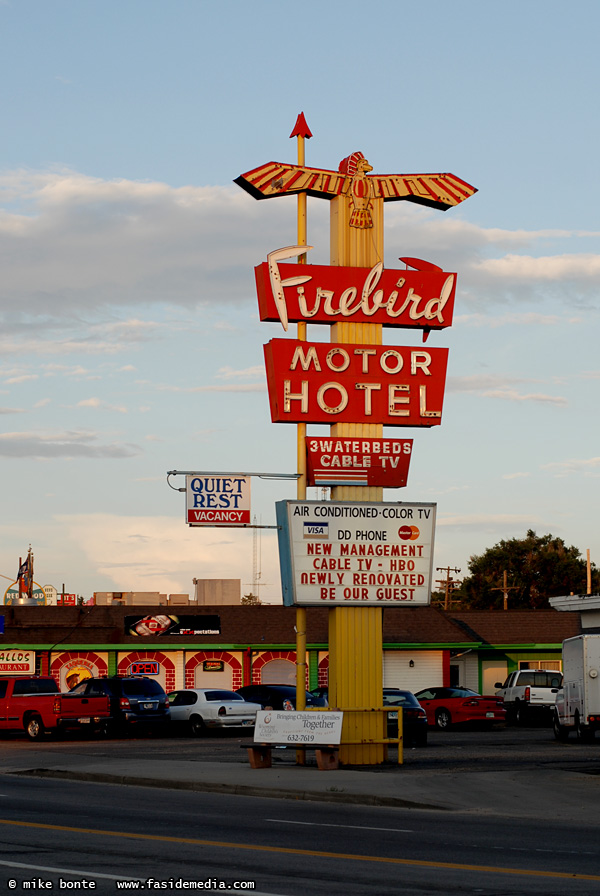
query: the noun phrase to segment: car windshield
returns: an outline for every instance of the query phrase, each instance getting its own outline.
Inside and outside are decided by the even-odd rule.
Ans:
[[[548,687],[553,688],[560,687],[562,683],[562,675],[555,671],[532,671],[521,672],[518,679],[518,684],[538,687]]]
[[[438,687],[421,690],[417,692],[415,696],[419,700],[444,700],[456,698],[468,698],[481,696],[476,692],[467,688],[448,688]]]
[[[159,683],[153,680],[147,679],[124,679],[122,682],[122,691],[125,696],[162,696],[163,690]]]
[[[13,695],[38,694],[58,693],[58,685],[54,679],[23,679],[15,681],[13,689]]]
[[[205,699],[208,701],[214,701],[218,702],[223,701],[233,702],[232,701],[244,702],[244,698],[240,695],[230,691],[224,690],[214,690],[212,691],[205,691]]]
[[[409,692],[395,691],[393,692],[384,692],[383,697],[383,705],[413,706],[417,706],[418,702],[413,694]]]

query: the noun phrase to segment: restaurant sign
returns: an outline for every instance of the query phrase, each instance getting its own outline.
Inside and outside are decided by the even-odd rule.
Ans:
[[[441,423],[448,354],[448,349],[386,346],[304,342],[288,339],[272,339],[264,348],[272,422],[307,423],[378,423],[388,426],[406,426],[429,427]]]
[[[280,501],[276,505],[284,606],[413,606],[430,604],[436,508],[436,504],[291,501]]]
[[[302,322],[331,324],[346,320],[359,323],[375,323],[390,327],[440,329],[451,326],[456,288],[456,274],[445,272],[439,266],[417,258],[399,258],[414,269],[400,270],[384,269],[381,262],[371,268],[289,264],[280,264],[281,259],[300,254],[312,247],[292,246],[267,254],[268,261],[257,266],[255,272],[260,318],[264,321],[280,321],[287,332],[289,322]]]
[[[413,443],[412,439],[313,437],[306,437],[307,463],[307,485],[312,486],[376,486],[394,488],[406,486]]]
[[[34,675],[36,670],[35,655],[35,651],[29,650],[8,649],[0,651],[0,674],[8,675],[15,674],[23,674]]]

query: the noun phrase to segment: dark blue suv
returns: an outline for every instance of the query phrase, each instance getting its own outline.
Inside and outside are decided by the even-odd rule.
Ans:
[[[82,696],[105,695],[109,697],[111,713],[109,728],[124,730],[134,725],[148,727],[167,723],[170,719],[169,700],[164,690],[157,680],[139,676],[113,676],[104,678],[89,678],[79,683],[70,693]]]

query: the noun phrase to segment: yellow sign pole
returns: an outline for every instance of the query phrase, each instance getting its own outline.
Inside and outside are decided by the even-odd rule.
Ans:
[[[383,698],[383,651],[382,640],[383,612],[381,607],[335,607],[329,611],[329,704],[342,709],[354,707],[381,707]],[[351,226],[351,219],[357,217],[351,195],[341,195],[331,201],[330,228],[330,260],[333,265],[370,267],[383,260],[383,199],[369,200],[370,227]],[[387,756],[387,749],[380,742],[385,735],[385,713],[346,713],[340,758],[343,764],[380,764]],[[382,345],[382,326],[378,324],[360,324],[344,321],[331,326],[331,341],[346,344]],[[384,490],[380,487],[339,486],[332,489],[332,500],[382,502]],[[383,437],[382,424],[336,424],[330,428],[333,437]],[[353,745],[344,746],[344,740]]]
[[[235,182],[257,199],[287,194],[298,194],[298,246],[306,246],[306,193],[330,200],[331,265],[371,268],[383,259],[383,202],[402,200],[443,210],[457,205],[475,193],[476,189],[452,173],[367,176],[372,169],[362,153],[355,152],[342,161],[337,171],[304,167],[304,138],[312,136],[301,113],[291,136],[298,136],[298,165],[268,162],[236,178]],[[367,709],[381,706],[383,679],[382,614],[381,607],[353,607],[332,608],[329,614],[329,705],[342,709]],[[386,748],[382,743],[384,726],[383,713],[349,713],[344,727],[339,760],[346,764],[379,764],[386,758]],[[331,341],[346,344],[382,345],[382,327],[373,323],[359,324],[346,321],[331,326]],[[304,611],[297,609],[297,707],[304,706],[306,640]],[[332,489],[332,500],[382,502],[383,490],[378,487],[337,486]],[[336,424],[330,428],[333,437],[383,437],[382,424]],[[305,425],[298,425],[298,499],[306,499]],[[298,340],[306,341],[306,323],[298,323]],[[305,264],[306,253],[297,260]]]
[[[296,709],[302,712],[306,707],[306,607],[296,607]],[[300,475],[297,484],[297,500],[306,500],[306,452],[305,447],[306,423],[299,423],[297,427],[297,471]],[[309,139],[312,135],[306,123],[303,112],[298,117],[291,137],[297,137],[298,166],[303,168],[305,164],[305,139]],[[297,246],[307,246],[307,192],[299,192],[298,199]],[[297,323],[297,335],[299,341],[306,341],[307,329],[306,321]],[[305,751],[297,751],[296,756],[297,763],[301,765],[305,764]],[[298,264],[306,264],[307,258],[306,252],[298,256]]]

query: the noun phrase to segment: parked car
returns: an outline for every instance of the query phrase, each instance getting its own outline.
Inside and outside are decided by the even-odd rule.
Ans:
[[[495,723],[506,722],[506,711],[502,699],[495,696],[483,696],[468,688],[456,687],[433,687],[416,692],[415,696],[427,713],[428,725],[445,730],[455,724],[472,723],[484,723],[490,726]]]
[[[169,701],[164,690],[157,680],[141,676],[113,676],[104,678],[90,678],[83,681],[70,691],[71,695],[89,696],[108,695],[110,705],[110,718],[106,728],[122,730],[135,726],[151,726],[156,727],[170,721]]]
[[[261,709],[267,707],[280,710],[294,710],[296,702],[296,687],[285,684],[259,684],[243,686],[235,691],[246,700],[260,704]],[[306,691],[306,707],[322,707],[327,706],[327,700],[321,697],[316,697],[311,693]]]
[[[242,695],[230,690],[210,688],[176,690],[168,694],[172,723],[184,723],[194,736],[204,735],[208,729],[225,728],[248,728],[250,733],[254,728],[256,719],[256,712],[262,708],[259,703],[247,702]]]
[[[406,745],[413,746],[427,746],[427,715],[412,692],[394,688],[383,688],[382,706],[401,706],[403,711],[403,740]],[[388,712],[387,717],[387,737],[397,737],[398,732],[397,712]],[[328,686],[321,686],[311,691],[314,696],[328,701]]]
[[[311,689],[310,693],[315,697],[319,699],[325,699],[325,701],[328,701],[328,686],[319,686],[319,687]]]
[[[563,677],[561,672],[557,670],[533,669],[518,669],[509,674],[504,683],[496,682],[496,697],[502,699],[505,707],[508,723],[525,724],[536,719],[547,724],[551,721],[559,688],[563,686]]]
[[[409,691],[392,688],[383,688],[383,706],[397,706],[402,709],[403,717],[403,745],[423,747],[427,745],[428,727],[427,715],[414,694]],[[398,712],[388,712],[387,717],[387,737],[398,737]]]

